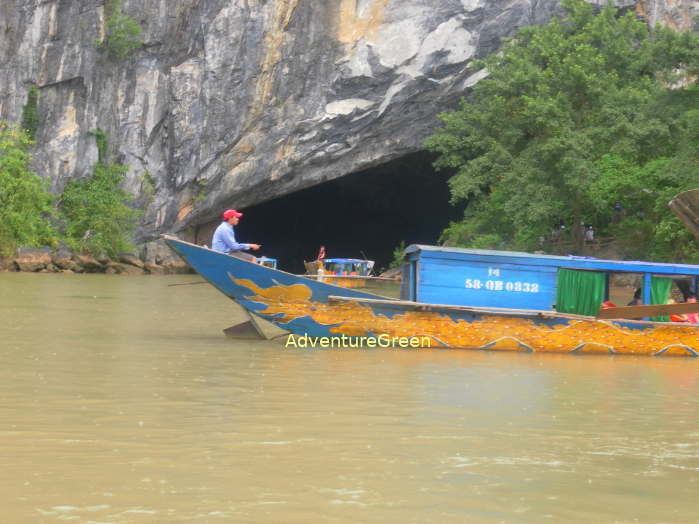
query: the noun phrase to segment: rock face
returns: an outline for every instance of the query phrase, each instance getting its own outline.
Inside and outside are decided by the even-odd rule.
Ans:
[[[46,268],[52,261],[50,248],[33,248],[23,247],[18,250],[18,254],[14,261],[18,270],[28,272],[35,272]]]
[[[484,74],[470,66],[472,60],[496,50],[501,39],[520,26],[545,22],[560,9],[557,0],[260,0],[125,0],[122,11],[141,24],[145,45],[123,59],[111,58],[95,44],[105,33],[105,0],[4,0],[0,5],[0,119],[19,122],[31,85],[39,87],[39,121],[33,167],[58,191],[72,178],[87,176],[99,156],[92,130],[101,129],[108,133],[111,158],[130,165],[126,185],[146,210],[138,240],[150,240],[162,231],[182,231],[212,219],[226,206],[244,207],[370,167],[421,149],[421,142],[437,126],[436,114],[451,107]],[[680,29],[689,27],[693,16],[699,12],[699,0],[619,0],[617,5],[635,9],[651,23],[660,22]]]
[[[181,274],[193,272],[192,268],[168,248],[161,239],[146,243],[142,246],[142,260],[134,254],[128,253],[123,253],[118,256],[118,261],[111,260],[105,257],[96,258],[88,255],[71,252],[66,246],[60,246],[56,251],[49,247],[36,248],[24,247],[19,248],[13,257],[5,258],[0,256],[0,271],[47,272],[76,273],[98,273],[136,275],[151,274]]]

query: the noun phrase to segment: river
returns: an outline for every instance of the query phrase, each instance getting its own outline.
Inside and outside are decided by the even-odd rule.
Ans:
[[[207,285],[170,286],[197,280],[196,276],[141,277],[0,273],[0,409],[2,522],[151,523],[190,522],[309,523],[464,522],[475,523],[608,522],[687,523],[699,521],[699,360],[680,358],[508,354],[460,350],[359,349],[301,349],[284,347],[284,338],[268,341],[235,341],[224,337],[220,330],[244,319],[236,305]]]

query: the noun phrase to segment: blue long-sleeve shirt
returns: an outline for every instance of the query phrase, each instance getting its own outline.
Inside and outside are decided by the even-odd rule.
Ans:
[[[234,227],[227,222],[222,222],[217,228],[214,233],[212,241],[212,249],[221,252],[226,253],[233,251],[245,250],[250,249],[250,244],[242,243],[238,243],[235,238]]]

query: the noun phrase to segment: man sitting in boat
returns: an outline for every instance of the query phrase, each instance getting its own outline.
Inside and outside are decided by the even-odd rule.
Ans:
[[[259,250],[260,244],[240,243],[236,241],[234,230],[234,226],[238,224],[240,218],[244,215],[234,209],[229,209],[223,212],[223,221],[217,228],[214,233],[212,241],[212,249],[216,251],[224,253],[252,262],[257,262],[257,259],[253,255],[243,252],[243,250]]]

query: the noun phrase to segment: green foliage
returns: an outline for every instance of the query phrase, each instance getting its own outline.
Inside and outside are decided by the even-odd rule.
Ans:
[[[194,204],[198,204],[202,202],[206,197],[208,192],[206,180],[195,180],[194,183],[194,187],[192,200]]]
[[[131,201],[131,196],[119,187],[124,174],[128,169],[124,166],[99,163],[96,167],[92,176],[85,180],[69,182],[66,186],[61,201],[61,209],[65,222],[65,234],[68,245],[77,250],[97,255],[104,254],[113,257],[120,252],[133,249],[129,236],[138,213],[126,204]]]
[[[17,247],[24,246],[36,247],[56,244],[56,232],[49,220],[52,208],[53,197],[48,191],[46,182],[37,175],[29,170],[28,163],[30,158],[27,149],[32,143],[25,131],[0,120],[0,254],[11,255]]]
[[[104,131],[98,128],[88,134],[95,136],[96,143],[98,150],[98,163],[107,163],[108,147],[108,136]]]
[[[113,258],[120,252],[133,249],[130,237],[138,212],[127,205],[132,199],[131,195],[119,187],[128,168],[120,165],[98,163],[92,176],[85,180],[73,180],[66,185],[61,200],[61,212],[65,222],[65,231],[66,243],[73,249],[95,255],[105,254]]]
[[[674,122],[678,127],[678,142],[671,151],[675,153],[667,157],[661,157],[645,162],[636,162],[624,158],[617,154],[607,154],[600,159],[597,166],[599,175],[589,189],[597,205],[595,219],[598,223],[608,224],[605,232],[618,238],[629,255],[638,258],[646,256],[661,260],[678,260],[699,263],[699,247],[690,233],[669,210],[667,204],[670,199],[680,192],[699,186],[699,109],[690,109]],[[619,221],[615,225],[611,212],[613,202],[621,202],[623,213]],[[699,99],[699,88],[689,89]]]
[[[23,108],[22,119],[22,127],[27,133],[30,140],[34,140],[39,123],[38,112],[38,107],[39,91],[36,86],[32,86],[29,90],[27,96],[27,102]]]
[[[406,261],[404,252],[406,247],[405,241],[401,241],[401,243],[394,249],[393,254],[393,260],[389,264],[388,269],[392,268],[401,267]]]
[[[477,65],[488,69],[489,75],[475,86],[471,101],[463,101],[459,110],[439,116],[445,125],[426,141],[427,148],[439,154],[435,167],[453,169],[456,173],[449,182],[453,201],[468,201],[463,222],[451,225],[443,234],[444,241],[461,246],[535,249],[560,221],[568,225],[578,250],[582,249],[582,223],[592,223],[598,233],[610,231],[612,204],[619,199],[626,209],[644,210],[643,228],[650,222],[654,232],[646,241],[645,255],[688,258],[696,247],[683,250],[669,249],[673,220],[665,198],[682,188],[699,186],[696,157],[697,141],[692,138],[699,102],[696,80],[699,69],[699,36],[658,27],[652,32],[632,13],[621,15],[611,4],[596,15],[591,5],[581,0],[563,0],[567,15],[544,26],[525,27],[497,53]],[[614,234],[621,234],[618,222]],[[693,244],[687,236],[681,240]]]
[[[124,58],[137,49],[143,46],[144,42],[141,36],[143,31],[137,21],[122,13],[122,0],[109,0],[105,7],[108,15],[106,22],[105,33],[106,31],[105,39],[98,44],[112,56],[118,58]]]
[[[141,192],[143,195],[147,204],[151,203],[153,201],[155,193],[155,181],[153,177],[149,171],[145,170],[141,178]]]
[[[60,199],[60,210],[64,228],[64,241],[73,249],[98,255],[104,254],[114,257],[120,252],[132,249],[130,236],[139,213],[127,205],[132,201],[132,197],[120,187],[126,167],[102,162],[106,155],[107,136],[100,129],[93,133],[96,137],[100,151],[100,162],[96,165],[93,175],[85,180],[68,182]],[[51,222],[55,197],[49,193],[46,181],[28,169],[29,157],[27,150],[32,143],[26,131],[0,120],[0,255],[10,255],[20,246],[36,247],[47,245],[56,246],[59,234]],[[147,172],[144,176],[145,183],[153,183]]]

